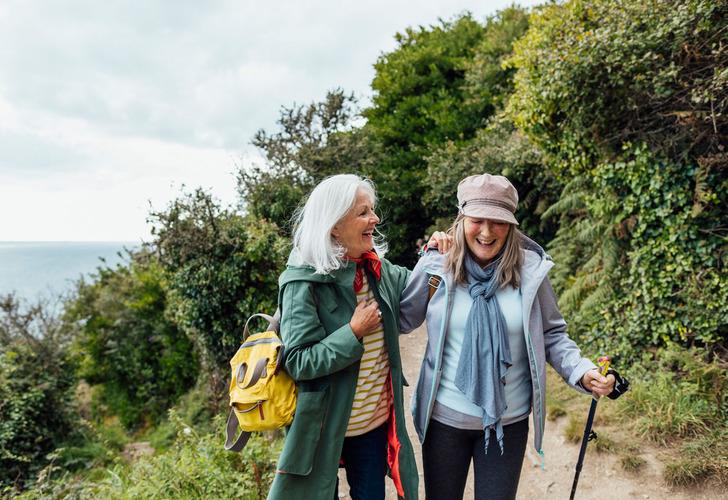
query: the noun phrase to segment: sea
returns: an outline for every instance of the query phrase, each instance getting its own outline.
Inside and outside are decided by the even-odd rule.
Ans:
[[[41,301],[52,302],[72,291],[76,282],[83,276],[87,277],[102,265],[114,266],[118,263],[127,261],[125,249],[135,249],[140,247],[139,242],[0,242],[0,297],[12,292],[24,302],[31,304]]]

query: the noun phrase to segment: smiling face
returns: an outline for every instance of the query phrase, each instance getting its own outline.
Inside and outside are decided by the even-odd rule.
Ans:
[[[354,204],[347,214],[333,227],[332,234],[336,239],[346,250],[346,255],[351,258],[358,258],[365,252],[373,249],[374,245],[373,236],[374,229],[380,220],[374,211],[373,201],[365,191],[360,189],[357,193]]]
[[[463,223],[464,234],[467,246],[476,262],[482,266],[486,265],[500,252],[504,245],[508,236],[511,224],[499,221],[469,217],[465,217]]]

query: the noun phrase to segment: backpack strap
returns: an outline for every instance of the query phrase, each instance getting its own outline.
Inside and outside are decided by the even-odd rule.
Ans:
[[[440,277],[436,275],[430,275],[428,282],[428,304],[432,297],[435,293],[441,282],[442,281]]]
[[[281,314],[280,307],[277,307],[276,311],[269,322],[267,329],[269,331],[273,331],[280,334],[280,324]]]
[[[248,326],[251,320],[256,317],[260,317],[264,319],[269,322],[269,325],[275,323],[277,326],[277,323],[274,318],[266,314],[262,313],[257,313],[250,316],[244,325],[243,340],[245,340],[250,334]]]
[[[266,358],[264,359],[259,359],[256,365],[253,370],[249,383],[242,387],[243,389],[247,389],[251,387],[257,383],[261,378],[265,376],[264,373],[266,370],[268,359]],[[238,386],[242,383],[246,374],[247,370],[247,363],[242,363],[239,368],[237,377],[236,378]]]
[[[225,450],[236,452],[240,452],[246,445],[252,433],[241,430],[237,437],[234,437],[239,428],[239,424],[233,409],[231,409],[227,420],[226,431],[226,441],[224,446]]]

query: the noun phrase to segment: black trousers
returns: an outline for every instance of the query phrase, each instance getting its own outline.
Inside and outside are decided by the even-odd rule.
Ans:
[[[498,500],[515,499],[528,437],[528,418],[504,427],[504,451],[502,455],[494,431],[491,431],[487,455],[484,446],[484,431],[458,429],[441,423],[430,419],[422,450],[424,470],[425,490],[427,500],[445,500],[462,499],[471,460],[474,464],[474,480],[475,500]]]

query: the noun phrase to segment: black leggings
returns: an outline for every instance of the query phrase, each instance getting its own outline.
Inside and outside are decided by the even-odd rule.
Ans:
[[[441,423],[435,420],[430,420],[422,450],[426,496],[427,500],[451,500],[463,497],[466,482],[471,459],[474,463],[475,485],[475,500],[515,499],[528,437],[528,418],[504,427],[504,452],[502,456],[494,431],[491,431],[487,456],[484,449],[484,431],[458,429]]]

